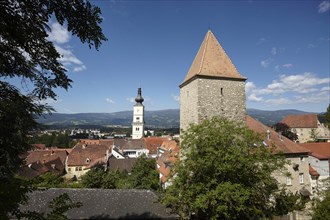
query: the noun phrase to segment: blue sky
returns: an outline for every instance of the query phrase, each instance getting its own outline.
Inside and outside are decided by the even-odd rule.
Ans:
[[[104,20],[101,26],[109,41],[103,43],[99,51],[91,50],[54,21],[50,24],[53,28],[49,37],[63,56],[61,60],[67,69],[69,77],[74,81],[73,87],[66,91],[57,89],[58,101],[47,100],[58,112],[65,113],[100,112],[113,112],[127,110],[132,110],[138,87],[142,86],[142,93],[146,110],[179,109],[179,86],[187,73],[208,29],[210,28],[240,73],[246,77],[247,107],[266,110],[293,109],[316,112],[324,112],[329,103],[329,1],[177,1],[115,1],[102,0],[91,2],[101,8]]]

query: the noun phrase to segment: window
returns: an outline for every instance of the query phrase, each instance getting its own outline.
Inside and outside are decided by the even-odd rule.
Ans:
[[[78,167],[75,167],[75,171],[78,171]]]
[[[221,94],[223,97],[223,88],[221,88]]]
[[[136,117],[136,121],[139,121],[140,119],[140,117]]]
[[[71,168],[68,168],[68,171],[71,171]]]
[[[292,181],[291,177],[287,177],[286,184],[286,185],[291,186],[292,185]]]
[[[301,158],[300,156],[300,162],[306,161],[304,160],[306,159],[302,156]]]
[[[300,184],[303,184],[304,182],[304,175],[305,174],[301,173],[299,175],[299,180]]]

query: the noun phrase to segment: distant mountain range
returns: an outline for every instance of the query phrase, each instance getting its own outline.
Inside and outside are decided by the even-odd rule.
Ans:
[[[108,125],[131,126],[133,111],[120,111],[122,112],[108,113],[84,113],[72,114],[54,113],[50,115],[44,115],[38,119],[38,122],[42,124],[49,125],[65,127],[69,126],[90,125],[100,125],[104,126]],[[179,109],[168,109],[170,110],[146,111],[145,114],[145,119],[146,127],[153,128],[179,128]],[[282,120],[285,116],[293,114],[306,114],[311,113],[292,109],[288,110],[283,110],[269,111],[254,109],[247,109],[247,113],[254,118],[267,125],[272,125]]]

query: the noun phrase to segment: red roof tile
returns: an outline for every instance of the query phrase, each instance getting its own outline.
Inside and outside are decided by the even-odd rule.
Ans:
[[[309,172],[311,176],[320,176],[320,175],[313,167],[309,165]]]
[[[299,145],[311,151],[311,155],[319,159],[329,159],[330,157],[330,142],[320,142],[318,143],[300,143]]]
[[[146,137],[148,138],[143,138],[145,142],[146,147],[149,151],[149,154],[156,154],[157,152],[157,148],[161,146],[162,145],[164,141],[168,140],[168,138],[158,137]]]
[[[270,146],[274,145],[276,150],[284,153],[285,154],[306,154],[310,151],[300,146],[289,139],[283,136],[279,137],[278,133],[271,128],[254,119],[250,116],[246,115],[246,121],[248,128],[258,133],[263,137],[263,141],[269,146]],[[267,136],[267,132],[269,130],[270,134],[270,138],[268,140]]]
[[[319,126],[317,125],[318,119],[316,114],[304,114],[302,115],[289,115],[284,118],[283,118],[281,122],[286,124],[291,128],[316,128]]]
[[[30,164],[38,161],[42,163],[46,163],[55,159],[60,158],[60,160],[64,165],[67,156],[67,152],[63,150],[52,149],[50,150],[45,150],[31,151],[27,152],[29,153],[25,160],[26,164]]]
[[[103,145],[92,145],[78,144],[73,148],[72,152],[68,155],[67,165],[70,166],[87,166],[100,158],[105,157],[108,149],[110,153],[111,152],[111,148],[107,146]]]

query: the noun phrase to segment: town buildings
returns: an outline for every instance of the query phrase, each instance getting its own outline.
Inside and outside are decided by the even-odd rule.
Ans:
[[[330,130],[323,124],[318,120],[317,114],[304,114],[302,115],[289,115],[284,118],[281,122],[284,123],[289,126],[292,132],[297,134],[299,143],[305,143],[309,141],[325,140],[330,142]]]

